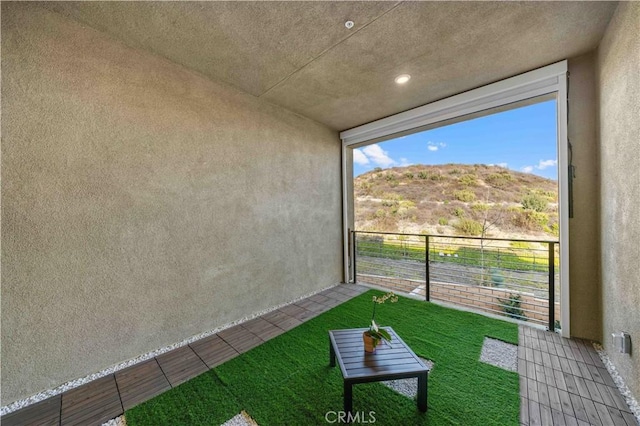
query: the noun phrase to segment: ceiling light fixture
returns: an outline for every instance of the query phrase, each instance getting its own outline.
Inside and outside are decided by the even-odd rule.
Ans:
[[[400,75],[395,78],[395,82],[398,84],[404,84],[408,82],[411,78],[411,76],[407,74],[404,74]]]

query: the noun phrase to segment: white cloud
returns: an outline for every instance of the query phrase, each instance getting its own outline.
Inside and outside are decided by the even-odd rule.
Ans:
[[[446,144],[441,142],[439,143],[428,141],[427,144],[427,148],[428,150],[433,152],[437,151],[441,148],[447,147],[446,146]]]
[[[400,158],[400,166],[404,167],[407,166],[414,165],[406,158]]]
[[[527,173],[531,173],[533,171],[534,167],[532,166],[526,166],[521,168],[522,172]]]
[[[364,165],[369,164],[369,160],[365,154],[359,149],[354,149],[353,152],[353,159],[354,163],[356,163],[360,165]]]
[[[557,160],[550,159],[548,160],[540,160],[537,166],[536,167],[537,169],[542,170],[546,168],[554,166],[557,164]]]
[[[382,149],[378,144],[374,144],[364,147],[362,151],[370,161],[382,167],[388,167],[396,163],[391,157],[389,157],[387,152]]]

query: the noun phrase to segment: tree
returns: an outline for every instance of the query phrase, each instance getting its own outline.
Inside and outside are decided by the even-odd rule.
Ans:
[[[485,257],[485,249],[491,245],[486,239],[489,235],[490,231],[500,226],[504,219],[504,210],[498,206],[492,207],[489,201],[492,192],[488,189],[485,194],[484,201],[481,208],[472,209],[473,212],[476,219],[480,224],[480,231],[479,236],[481,237],[480,242],[482,277],[482,281],[485,281],[485,278],[489,276],[486,272]]]

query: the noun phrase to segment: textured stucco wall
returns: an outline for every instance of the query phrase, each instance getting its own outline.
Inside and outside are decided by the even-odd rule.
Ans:
[[[636,397],[640,397],[640,270],[638,266],[640,261],[640,2],[624,2],[619,5],[598,49],[598,72],[600,153],[601,169],[601,211],[603,330],[603,343],[613,362]],[[613,347],[610,333],[622,330],[631,334],[633,348],[631,355],[617,353]]]
[[[576,176],[573,182],[573,195],[574,217],[569,219],[570,295],[571,331],[572,336],[601,341],[602,328],[600,274],[599,211],[599,170],[597,136],[597,116],[595,72],[595,52],[568,60],[568,68],[570,73],[568,135],[573,148],[573,164],[576,168]]]
[[[336,131],[207,79],[159,57],[126,47],[102,34],[30,3],[2,3],[2,405],[248,315],[341,281],[340,143]]]

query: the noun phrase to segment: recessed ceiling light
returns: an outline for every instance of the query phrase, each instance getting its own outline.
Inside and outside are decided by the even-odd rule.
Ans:
[[[407,74],[404,74],[400,75],[395,78],[395,82],[398,84],[404,84],[408,82],[411,78],[411,76]]]

